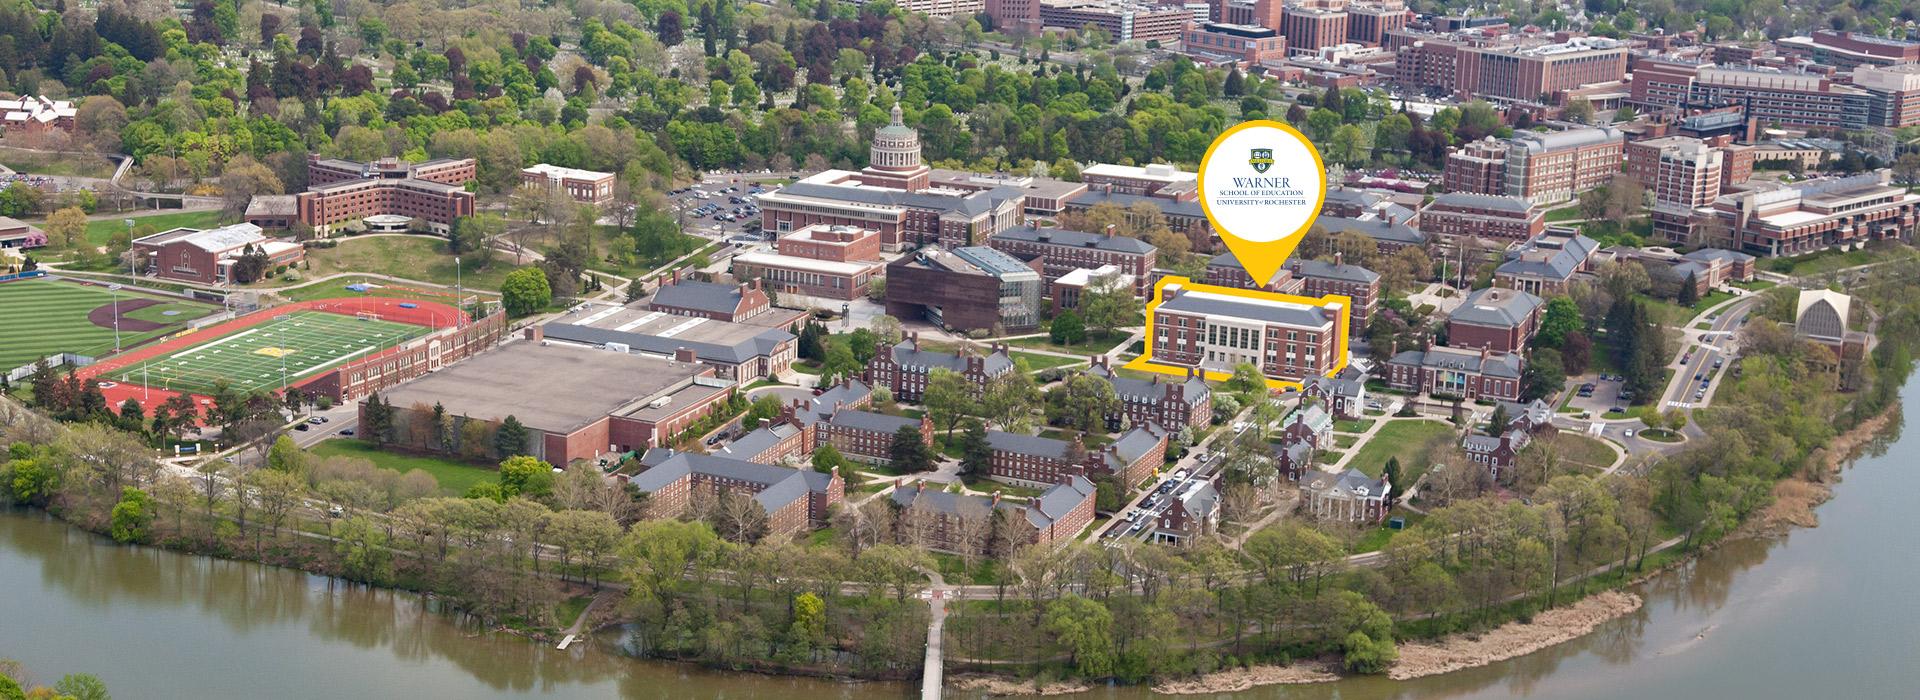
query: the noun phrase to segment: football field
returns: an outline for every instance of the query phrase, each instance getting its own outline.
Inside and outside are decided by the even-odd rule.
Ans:
[[[112,376],[119,382],[205,395],[211,394],[221,380],[237,391],[277,390],[347,361],[371,354],[430,332],[426,327],[316,311],[297,311],[214,340],[116,370]]]

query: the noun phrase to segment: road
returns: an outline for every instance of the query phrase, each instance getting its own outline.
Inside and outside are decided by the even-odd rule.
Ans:
[[[1737,352],[1735,334],[1745,323],[1748,316],[1761,300],[1757,295],[1747,295],[1710,310],[1692,319],[1684,330],[1686,343],[1670,367],[1676,374],[1662,395],[1661,407],[1688,410],[1708,405],[1725,369],[1726,360],[1732,359]],[[1707,330],[1698,330],[1693,327],[1702,321],[1704,316],[1711,327]]]

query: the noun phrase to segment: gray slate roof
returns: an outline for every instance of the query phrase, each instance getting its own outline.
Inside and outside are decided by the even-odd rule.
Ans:
[[[1450,321],[1486,327],[1512,328],[1522,325],[1531,314],[1544,303],[1539,297],[1524,291],[1493,287],[1489,287],[1471,293],[1450,315]]]
[[[808,404],[801,410],[796,412],[795,418],[805,425],[810,425],[814,422],[832,415],[836,404],[853,405],[863,398],[869,396],[872,392],[870,388],[858,379],[851,379],[844,385],[838,383],[809,400]]]
[[[1145,254],[1155,252],[1156,247],[1142,240],[1119,235],[1108,236],[1103,233],[1092,233],[1060,229],[1029,226],[1024,225],[996,232],[991,238],[1043,244],[1048,244],[1079,248],[1086,248],[1132,254]]]
[[[1304,423],[1310,431],[1317,433],[1331,430],[1333,425],[1332,416],[1319,404],[1315,404],[1290,414],[1285,424],[1290,425],[1297,423]]]
[[[720,448],[720,455],[751,461],[751,458],[771,448],[798,431],[791,423],[781,423],[756,429]]]
[[[944,368],[962,374],[967,366],[966,360],[961,354],[914,348],[914,344],[909,340],[903,340],[892,348],[894,361],[899,365],[913,367],[925,367],[929,372],[935,368]],[[1014,367],[1013,361],[1004,353],[996,351],[985,356],[984,370],[988,376],[996,376]]]
[[[668,448],[653,448],[640,459],[647,469],[632,477],[629,482],[643,492],[651,493],[694,473],[763,485],[763,489],[753,497],[770,513],[811,492],[825,492],[831,483],[832,475],[808,470],[799,470],[760,464],[729,457],[675,451]]]
[[[1389,364],[1420,366],[1438,369],[1447,369],[1486,374],[1493,377],[1519,379],[1522,373],[1522,361],[1519,355],[1512,353],[1490,354],[1483,368],[1479,351],[1444,347],[1434,347],[1431,351],[1419,350],[1402,351],[1389,360]]]
[[[1599,243],[1583,235],[1575,235],[1561,248],[1547,248],[1533,247],[1510,254],[1507,260],[1496,269],[1496,273],[1502,275],[1549,278],[1565,281],[1577,272],[1581,264],[1597,250]]]
[[[678,348],[692,349],[699,360],[728,364],[739,364],[757,357],[770,356],[780,344],[795,336],[781,329],[769,328],[753,337],[732,345],[725,345],[572,324],[553,322],[542,327],[545,337],[557,340],[601,346],[609,342],[624,343],[636,351],[671,357]]]
[[[1413,215],[1403,208],[1398,208],[1403,213],[1391,225],[1384,218],[1366,219],[1355,219],[1333,216],[1320,216],[1314,224],[1330,235],[1348,231],[1354,231],[1373,238],[1377,241],[1403,245],[1423,245],[1429,236],[1405,223]],[[1390,206],[1389,211],[1397,209]]]
[[[1687,253],[1683,257],[1699,261],[1726,260],[1732,262],[1750,262],[1756,259],[1754,256],[1736,251],[1714,248],[1704,248]]]
[[[1361,266],[1350,264],[1336,264],[1319,260],[1303,259],[1296,259],[1288,265],[1298,276],[1322,279],[1329,279],[1366,284],[1371,284],[1380,278],[1379,274]]]
[[[919,420],[859,410],[846,409],[833,414],[827,421],[832,424],[866,431],[891,434],[903,427],[910,427],[918,429],[921,424]]]
[[[1165,397],[1166,388],[1171,382],[1155,382],[1149,379],[1142,379],[1117,375],[1104,366],[1096,365],[1086,370],[1086,374],[1107,379],[1114,387],[1116,394],[1123,400],[1157,402]],[[1183,397],[1188,404],[1197,405],[1210,399],[1210,387],[1202,380],[1197,377],[1190,377],[1179,383],[1185,386]]]
[[[891,189],[839,186],[816,183],[797,182],[780,189],[780,194],[846,201],[885,206],[903,207],[974,216],[988,212],[1003,202],[1017,198],[1024,198],[1025,193],[1014,187],[999,187],[962,196],[953,196],[922,192],[909,192]]]
[[[1462,442],[1462,446],[1467,452],[1488,453],[1495,451],[1501,443],[1501,438],[1478,433],[1474,433],[1465,437]]]
[[[652,300],[653,304],[717,313],[730,313],[737,309],[742,296],[740,288],[735,285],[689,280],[684,280],[677,283],[659,287]]]
[[[993,450],[1051,459],[1064,459],[1071,445],[1069,442],[1040,436],[989,430],[987,434],[987,442]]]
[[[1090,207],[1104,203],[1110,203],[1123,207],[1130,207],[1137,202],[1147,202],[1159,208],[1163,215],[1190,218],[1205,218],[1206,214],[1198,201],[1179,201],[1167,198],[1090,190],[1068,201],[1073,205]]]
[[[1348,377],[1334,377],[1318,376],[1307,380],[1303,386],[1320,386],[1328,396],[1342,396],[1357,398],[1364,394],[1365,385],[1363,379]]]
[[[1337,475],[1322,472],[1310,479],[1305,488],[1315,491],[1337,491],[1365,498],[1382,498],[1387,495],[1389,487],[1380,480],[1369,476],[1356,469],[1349,469]]]
[[[1032,501],[1026,511],[1026,515],[1030,524],[1037,528],[1044,528],[1064,517],[1086,500],[1094,496],[1096,489],[1093,483],[1083,476],[1075,475],[1065,483],[1057,484]]]

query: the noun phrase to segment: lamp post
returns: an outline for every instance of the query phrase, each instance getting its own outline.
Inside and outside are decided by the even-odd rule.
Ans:
[[[129,249],[126,253],[128,259],[130,276],[136,278],[138,275],[135,263],[137,257],[134,252],[131,245],[132,237],[132,232],[135,226],[135,220],[131,218],[122,219],[128,230],[129,238]]]

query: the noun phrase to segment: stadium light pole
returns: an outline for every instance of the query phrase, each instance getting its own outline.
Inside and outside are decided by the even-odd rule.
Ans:
[[[121,351],[120,318],[118,310],[118,295],[121,285],[114,284],[109,286],[113,296],[113,313],[116,344],[115,351],[117,353]]]

